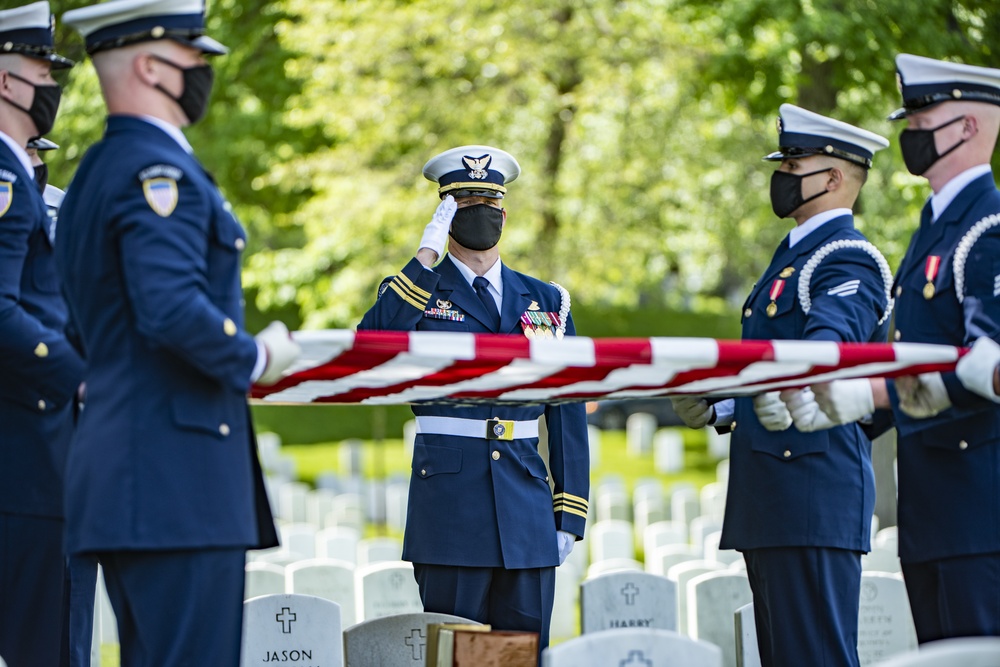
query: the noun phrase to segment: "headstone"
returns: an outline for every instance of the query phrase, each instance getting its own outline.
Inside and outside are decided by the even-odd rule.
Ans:
[[[681,633],[690,634],[687,625],[689,604],[687,583],[698,576],[708,573],[721,571],[725,569],[721,564],[709,562],[704,560],[693,560],[680,563],[669,568],[666,573],[666,577],[677,582],[678,624],[678,629]]]
[[[306,522],[306,499],[311,487],[304,483],[295,481],[282,483],[278,488],[277,516],[283,521],[291,523]]]
[[[639,561],[632,559],[614,558],[593,563],[587,568],[586,574],[586,578],[590,579],[610,573],[624,571],[635,571],[639,572],[643,571],[643,565]]]
[[[365,517],[368,522],[379,524],[384,524],[386,511],[385,502],[385,480],[369,480],[365,490]]]
[[[691,545],[700,551],[704,554],[704,540],[705,536],[713,532],[721,531],[722,527],[722,523],[721,519],[709,516],[702,515],[692,519],[689,525],[689,532]]]
[[[917,648],[917,640],[905,586],[901,576],[881,573],[862,572],[860,593],[858,640],[858,652],[861,666],[875,665],[891,657]]]
[[[940,640],[923,644],[919,649],[890,659],[878,667],[995,667],[1000,664],[1000,637],[965,637]]]
[[[748,578],[745,574],[732,572],[713,572],[698,576],[687,583],[687,594],[688,634],[693,638],[710,642],[720,647],[723,652],[723,664],[727,667],[736,667],[734,615],[736,610],[752,601],[752,594]]]
[[[557,568],[555,572],[555,590],[553,608],[550,625],[550,639],[566,639],[577,636],[579,632],[577,617],[577,611],[579,607],[581,572],[567,562]]]
[[[257,561],[246,563],[244,600],[248,600],[259,596],[285,594],[285,567]]]
[[[898,526],[891,526],[880,530],[876,533],[873,544],[875,547],[891,551],[896,551],[898,547]]]
[[[723,667],[722,654],[719,648],[708,643],[694,640],[672,631],[666,630],[633,628],[589,633],[543,650],[541,667],[579,667],[584,666],[639,667]]]
[[[653,443],[654,467],[657,472],[663,474],[671,474],[681,472],[684,468],[684,445],[682,433],[677,429],[660,429],[655,432]]]
[[[901,572],[901,564],[895,548],[889,549],[878,547],[874,547],[869,553],[861,555],[862,571],[869,572],[897,573]]]
[[[742,553],[733,549],[720,549],[719,545],[722,535],[722,531],[715,531],[705,536],[703,549],[704,553],[704,559],[711,562],[717,562],[729,566],[743,559]]]
[[[654,574],[666,576],[671,567],[686,562],[703,560],[701,554],[688,544],[670,544],[658,547],[646,553],[645,564],[645,570]]]
[[[351,667],[424,667],[426,659],[427,625],[433,623],[475,623],[470,620],[447,614],[421,612],[398,614],[359,623],[345,630],[343,634],[345,661]]]
[[[296,562],[306,559],[306,556],[288,551],[283,547],[273,550],[267,550],[264,552],[256,554],[251,562],[260,563],[265,563],[284,567]]]
[[[270,667],[276,663],[330,667],[344,666],[340,609],[337,604],[314,596],[284,594],[260,597],[244,602],[244,615],[240,667]]]
[[[655,477],[645,477],[636,480],[632,493],[632,501],[634,506],[643,501],[649,499],[658,499],[663,500],[665,505],[668,504],[664,488],[660,479]]]
[[[597,490],[594,500],[596,521],[600,522],[616,520],[625,521],[631,521],[631,506],[628,495],[625,489],[602,487]]]
[[[262,468],[268,471],[272,469],[278,456],[280,455],[281,445],[281,439],[278,434],[271,432],[260,432],[256,434],[258,454]]]
[[[615,558],[634,559],[635,551],[632,525],[628,521],[615,520],[597,521],[591,529],[589,538],[592,563]]]
[[[713,428],[707,428],[705,431],[707,435],[707,447],[709,456],[714,459],[724,459],[729,456],[730,438],[730,433],[720,434]]]
[[[313,526],[318,530],[322,528],[324,523],[325,518],[333,509],[333,503],[336,496],[336,492],[330,489],[324,488],[319,488],[308,492],[306,499],[306,522]]]
[[[423,608],[411,563],[402,561],[377,563],[360,567],[355,570],[356,618],[359,622],[392,615],[422,612]]]
[[[347,526],[335,526],[330,528],[326,528],[318,532],[316,536],[316,555],[321,558],[335,559],[349,562],[353,564],[357,564],[357,548],[361,538],[361,532],[355,528]]]
[[[335,494],[343,492],[341,475],[333,471],[323,471],[318,473],[314,481],[315,486],[317,490],[331,491]]]
[[[634,528],[637,538],[643,540],[645,529],[650,525],[659,522],[667,521],[670,517],[670,513],[667,501],[663,496],[659,497],[649,497],[634,503]]]
[[[356,611],[354,567],[348,562],[325,559],[311,559],[288,566],[285,571],[286,582],[285,590],[290,593],[316,596],[337,603],[340,608],[342,626],[346,628],[355,623]]]
[[[653,437],[657,427],[657,421],[655,416],[647,413],[636,412],[628,416],[626,420],[626,435],[627,451],[630,456],[645,456],[652,452]]]
[[[386,524],[389,529],[400,533],[404,531],[407,512],[408,500],[409,483],[405,481],[391,483],[386,486]]]
[[[359,439],[346,439],[339,444],[340,470],[344,476],[353,477],[359,477],[363,476],[363,456],[364,442]]]
[[[685,486],[681,486],[672,490],[671,497],[671,520],[682,523],[687,527],[692,520],[700,514],[700,505],[697,493],[693,487]]]
[[[376,563],[394,561],[400,561],[402,553],[402,544],[397,538],[383,537],[375,537],[360,540],[357,547],[357,563],[358,567]]]
[[[345,526],[362,532],[366,523],[365,518],[363,502],[361,495],[353,493],[341,493],[334,498],[332,511],[327,516],[324,522],[324,528],[335,526]]]
[[[602,443],[601,436],[601,432],[599,428],[593,425],[588,425],[587,429],[588,434],[590,465],[591,470],[599,469],[601,464],[601,449]]]
[[[736,667],[763,667],[759,651],[753,606],[752,602],[738,608],[734,615],[735,636],[736,644]]]
[[[281,545],[286,551],[297,554],[303,558],[314,558],[316,554],[316,539],[317,529],[314,525],[307,523],[289,523],[278,526]]]
[[[725,510],[726,494],[727,490],[726,486],[717,482],[713,482],[702,487],[699,494],[702,514],[716,519],[721,522],[723,518]]]
[[[728,458],[726,458],[718,462],[716,469],[716,480],[723,488],[728,488],[728,484],[730,467],[730,462]]]
[[[687,525],[678,522],[665,520],[648,525],[643,532],[643,542],[644,552],[648,558],[658,547],[669,545],[688,545],[688,532]]]
[[[581,586],[581,633],[620,628],[654,628],[677,631],[676,604],[676,583],[661,576],[638,571],[621,571],[606,574],[585,580]]]

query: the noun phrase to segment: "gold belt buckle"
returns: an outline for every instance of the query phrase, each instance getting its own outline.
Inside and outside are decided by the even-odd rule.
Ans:
[[[495,418],[487,421],[486,438],[489,440],[501,440],[510,441],[514,439],[514,420],[502,420]]]

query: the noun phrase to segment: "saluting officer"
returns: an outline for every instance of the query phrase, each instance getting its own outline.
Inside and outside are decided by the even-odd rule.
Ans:
[[[979,352],[961,363],[962,373],[931,373],[888,381],[877,379],[857,392],[843,392],[838,381],[815,389],[819,406],[836,422],[856,416],[857,393],[880,407],[891,408],[898,434],[898,501],[899,553],[918,639],[922,643],[950,637],[1000,634],[1000,414],[990,396],[994,367],[986,345],[979,345]],[[1000,195],[989,163],[1000,131],[1000,70],[900,54],[896,62],[904,106],[889,118],[908,121],[900,136],[900,149],[909,172],[926,178],[933,191],[895,278],[896,311],[894,341],[965,346],[982,337],[997,338],[1000,331],[1000,268]]]
[[[252,381],[273,382],[298,354],[284,327],[271,326],[256,340],[243,329],[240,272],[245,232],[179,129],[200,120],[207,106],[214,74],[205,57],[226,52],[223,46],[205,35],[201,0],[115,0],[67,12],[63,20],[83,34],[109,111],[105,135],[84,157],[61,208],[57,257],[67,299],[85,349],[87,401],[76,430],[67,468],[68,547],[72,554],[97,554],[118,623],[123,665],[239,665],[245,550],[277,544],[255,447],[246,395]]]
[[[83,360],[66,335],[67,311],[59,290],[49,219],[25,147],[29,139],[51,131],[62,93],[50,72],[73,64],[53,51],[53,20],[47,1],[0,11],[0,426],[0,602],[0,654],[10,667],[59,664],[64,616],[63,474],[72,426],[74,397],[83,378]]]
[[[710,424],[722,431],[732,430],[730,478],[720,547],[742,551],[753,595],[755,620],[762,665],[776,667],[811,665],[858,665],[857,638],[862,553],[869,551],[875,490],[870,441],[857,423],[818,433],[804,433],[789,427],[792,418],[776,391],[751,398],[728,399],[713,405],[698,397],[673,399],[678,412],[692,428]],[[779,150],[764,159],[782,162],[771,178],[770,193],[774,214],[796,222],[744,303],[742,336],[744,340],[784,339],[841,342],[884,341],[891,307],[891,274],[882,254],[855,229],[852,211],[876,152],[888,146],[888,141],[879,135],[786,103],[779,108]]]
[[[415,404],[417,435],[414,448],[403,558],[412,562],[425,610],[454,614],[492,625],[496,629],[539,632],[541,648],[547,647],[554,592],[554,568],[564,561],[576,540],[582,539],[588,509],[589,455],[585,415],[582,404],[517,407],[485,404],[467,408]],[[365,315],[358,329],[512,334],[551,337],[575,334],[566,290],[512,270],[501,262],[498,246],[507,216],[502,204],[506,186],[520,174],[520,166],[510,154],[489,146],[473,145],[451,149],[431,159],[423,168],[424,177],[438,183],[442,201],[425,231],[417,254],[397,276],[383,280],[377,301]],[[548,434],[548,469],[538,450],[538,419],[545,415]],[[449,253],[435,267],[449,235]]]

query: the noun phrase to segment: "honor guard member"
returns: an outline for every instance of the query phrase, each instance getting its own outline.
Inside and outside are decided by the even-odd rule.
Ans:
[[[585,413],[581,404],[518,407],[486,404],[470,407],[414,405],[417,427],[402,558],[412,562],[425,610],[453,614],[492,625],[496,629],[539,632],[541,648],[546,647],[553,601],[555,568],[565,560],[576,540],[582,539],[588,510],[589,454]],[[511,334],[548,338],[574,334],[569,295],[563,288],[514,271],[501,262],[498,245],[507,216],[501,204],[508,184],[518,176],[521,168],[510,154],[488,146],[477,145],[454,148],[431,159],[423,168],[424,177],[438,183],[442,201],[425,231],[417,254],[399,274],[382,282],[377,301],[360,322],[358,329]],[[545,415],[548,434],[548,469],[538,450],[538,420]],[[449,235],[449,253],[435,267]]]
[[[815,389],[818,403],[832,422],[849,420],[868,405],[891,408],[898,435],[898,504],[899,554],[919,643],[960,636],[1000,635],[1000,512],[1000,413],[990,395],[994,364],[990,364],[989,343],[984,342],[962,364],[959,373],[931,373],[888,381],[878,379],[854,391],[845,391],[839,381]],[[990,163],[1000,129],[1000,70],[901,54],[896,61],[904,107],[889,117],[907,122],[899,138],[906,169],[927,179],[932,191],[895,278],[896,311],[894,341],[966,346],[981,338],[1000,338],[1000,197]]]
[[[65,462],[72,429],[74,397],[83,377],[83,360],[66,333],[68,314],[60,290],[53,252],[50,223],[25,146],[30,138],[47,133],[52,128],[62,92],[52,77],[52,70],[71,67],[72,63],[53,51],[53,19],[47,1],[0,11],[0,426],[0,583],[0,654],[9,667],[58,665],[63,634],[65,583],[63,500]]]
[[[40,153],[56,149],[60,146],[54,142],[43,137],[37,137],[28,141],[26,148],[33,167],[35,180],[41,192],[48,211],[49,216],[53,219],[52,232],[54,237],[58,215],[58,211],[65,196],[65,191],[49,183],[49,173],[48,166],[41,158]]]
[[[766,667],[796,667],[806,665],[857,665],[858,620],[862,554],[869,551],[875,490],[870,441],[857,423],[818,433],[804,433],[789,427],[792,419],[777,391],[752,398],[728,399],[713,405],[698,397],[673,398],[676,411],[695,429],[710,424],[724,432],[732,431],[730,478],[720,547],[742,551],[752,591],[761,662]],[[778,125],[780,149],[763,159],[782,162],[771,178],[770,195],[773,211],[780,218],[793,218],[796,224],[780,245],[744,304],[741,333],[744,340],[784,339],[855,343],[885,341],[891,306],[891,273],[881,253],[855,228],[852,211],[876,152],[889,145],[884,137],[789,104],[781,105]]]
[[[246,395],[252,381],[274,382],[298,354],[284,327],[272,324],[255,339],[243,329],[240,270],[245,231],[179,129],[197,121],[205,112],[214,75],[205,57],[226,52],[223,46],[203,34],[203,3],[199,0],[115,0],[67,12],[63,20],[83,34],[109,113],[105,134],[84,156],[61,208],[57,258],[69,306],[85,349],[87,401],[75,433],[67,466],[68,547],[71,554],[94,554],[99,558],[118,625],[123,664],[154,667],[185,665],[238,666],[240,649],[245,551],[278,543],[256,452]]]

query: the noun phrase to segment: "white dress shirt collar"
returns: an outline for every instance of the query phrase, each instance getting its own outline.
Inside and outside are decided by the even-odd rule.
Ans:
[[[932,194],[930,199],[932,210],[932,222],[937,220],[940,216],[969,183],[985,174],[991,173],[991,167],[988,163],[971,168],[959,174],[950,180],[938,193]]]
[[[165,132],[171,137],[189,154],[193,154],[193,148],[179,128],[156,117],[145,115],[140,115],[139,118],[151,124]]]
[[[24,147],[20,146],[8,135],[0,130],[0,139],[8,146],[18,159],[28,176],[34,179],[34,169],[31,163],[31,160]]]
[[[853,215],[852,211],[847,208],[837,208],[821,212],[811,217],[804,223],[793,228],[789,234],[789,246],[792,247],[811,233],[829,221],[845,215]]]
[[[493,294],[494,298],[502,298],[503,293],[502,272],[502,263],[499,257],[492,267],[482,276],[490,282],[490,289]],[[452,261],[466,280],[471,287],[476,276],[474,271],[459,260],[449,253],[448,256]]]

